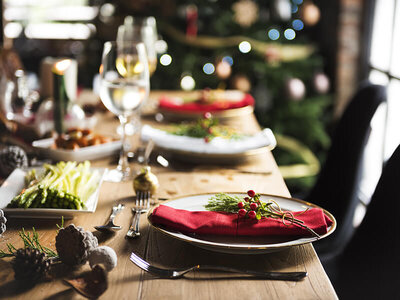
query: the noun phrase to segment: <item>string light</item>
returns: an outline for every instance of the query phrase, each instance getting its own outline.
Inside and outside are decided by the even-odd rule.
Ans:
[[[171,64],[172,62],[172,57],[168,54],[163,54],[160,58],[160,64],[164,66],[167,66]]]
[[[226,56],[222,58],[222,61],[227,62],[231,67],[233,64],[233,58],[230,56]]]
[[[294,29],[298,31],[303,29],[304,27],[304,23],[299,19],[295,19],[294,21],[293,19],[292,25]]]
[[[299,5],[301,5],[303,2],[303,0],[292,0],[293,3]]]
[[[280,34],[278,30],[276,29],[272,29],[268,31],[268,37],[272,40],[278,40],[280,36]]]
[[[284,35],[287,40],[293,40],[296,36],[296,34],[294,30],[290,28],[289,28],[284,31]]]
[[[298,12],[298,6],[296,5],[292,5],[292,14],[294,14]]]
[[[251,44],[247,41],[243,41],[239,44],[238,48],[239,46],[239,51],[243,53],[247,53],[251,51]]]
[[[215,69],[214,65],[211,63],[206,63],[203,67],[203,72],[208,75],[210,75],[214,73]]]
[[[195,85],[195,81],[192,76],[188,75],[184,75],[186,76],[182,77],[180,84],[182,89],[187,91],[192,90],[194,89]]]

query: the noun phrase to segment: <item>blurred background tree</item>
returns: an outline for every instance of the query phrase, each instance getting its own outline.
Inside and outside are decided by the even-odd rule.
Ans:
[[[309,0],[278,0],[262,1],[248,0],[226,1],[170,1],[170,5],[175,7],[168,16],[159,16],[157,20],[163,39],[166,43],[167,49],[161,56],[158,68],[152,79],[152,89],[201,89],[205,88],[238,89],[252,94],[256,101],[255,112],[261,126],[271,128],[278,136],[280,141],[291,146],[275,148],[274,154],[279,165],[305,164],[301,146],[293,149],[297,144],[286,143],[285,137],[294,139],[308,148],[316,155],[319,161],[323,161],[325,152],[329,146],[330,140],[326,130],[327,125],[330,121],[332,98],[330,94],[330,80],[325,73],[323,57],[319,53],[317,44],[312,41],[313,28],[320,20],[320,10],[316,4]],[[313,183],[317,167],[304,172],[285,172],[287,182],[291,191],[304,193]]]
[[[327,74],[325,62],[319,50],[321,38],[316,36],[316,28],[321,18],[320,3],[316,0],[162,0],[111,1],[97,0],[63,0],[56,4],[49,0],[43,0],[40,5],[18,5],[10,0],[5,0],[3,18],[5,42],[12,40],[12,46],[19,54],[27,70],[38,73],[41,59],[47,56],[65,56],[77,58],[79,66],[79,85],[91,88],[94,77],[98,72],[103,41],[115,39],[118,26],[122,24],[125,16],[156,16],[159,38],[158,44],[159,63],[151,81],[151,89],[238,89],[255,97],[255,113],[261,126],[271,128],[278,137],[278,147],[273,151],[279,166],[295,166],[281,169],[292,193],[305,192],[313,183],[314,176],[329,144],[326,128],[329,123],[333,104],[330,92],[331,81]]]

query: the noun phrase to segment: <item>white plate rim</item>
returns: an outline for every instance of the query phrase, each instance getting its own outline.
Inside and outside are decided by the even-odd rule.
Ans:
[[[216,250],[221,252],[240,253],[242,252],[247,254],[253,250],[257,252],[257,253],[264,252],[276,251],[281,249],[285,249],[289,247],[311,243],[326,237],[333,233],[335,231],[337,223],[334,217],[331,213],[319,206],[303,200],[279,195],[260,193],[262,197],[274,198],[279,203],[279,199],[283,199],[287,201],[292,201],[306,206],[312,208],[321,208],[327,216],[331,219],[333,223],[329,228],[327,233],[323,235],[318,239],[317,237],[307,237],[299,238],[286,242],[274,244],[258,244],[253,246],[222,243],[213,242],[195,238],[196,237],[185,235],[187,234],[172,231],[158,226],[152,223],[151,216],[154,209],[160,205],[170,204],[175,201],[193,197],[194,196],[198,196],[209,197],[217,193],[201,193],[199,194],[191,194],[179,197],[175,197],[157,205],[150,210],[147,217],[151,226],[158,231],[170,237],[186,242],[191,243],[197,246],[211,250]],[[226,194],[243,196],[247,193],[239,192],[226,192]]]
[[[49,147],[54,143],[54,138],[48,138],[44,139],[36,140],[32,142],[32,146],[36,151],[53,159],[57,160],[61,160],[82,161],[91,159],[91,157],[95,157],[95,159],[101,158],[113,153],[119,151],[121,146],[121,140],[117,140],[106,143],[84,147],[80,148],[76,150],[62,149],[53,149]]]

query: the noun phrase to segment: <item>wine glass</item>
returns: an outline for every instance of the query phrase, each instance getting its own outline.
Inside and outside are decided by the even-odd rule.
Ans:
[[[125,131],[128,120],[135,112],[139,110],[148,97],[150,85],[149,80],[149,70],[147,56],[145,47],[143,43],[126,43],[106,42],[103,49],[102,64],[100,70],[100,98],[108,110],[118,116],[121,124],[121,141],[122,143],[119,162],[117,168],[108,172],[106,180],[116,182],[124,181],[130,179],[132,174],[129,166],[126,151],[126,135]]]
[[[157,57],[156,44],[158,37],[156,22],[155,18],[151,16],[147,17],[138,17],[126,16],[123,25],[119,26],[117,36],[117,44],[124,44],[137,43],[141,42],[145,45],[147,54],[150,78],[155,71],[157,66]],[[136,110],[130,121],[128,124],[128,134],[132,135],[141,132],[141,125],[140,118],[141,110]],[[136,154],[132,152],[128,152],[130,157],[135,157],[140,163],[144,158],[143,156],[145,145],[144,141],[136,150]]]
[[[146,48],[149,66],[149,72],[151,77],[155,71],[157,66],[157,58],[156,43],[158,39],[158,36],[156,23],[156,19],[152,16],[140,18],[134,18],[131,16],[127,16],[124,20],[124,24],[119,27],[117,35],[117,39],[118,43],[123,42],[123,43],[130,42],[143,42]]]

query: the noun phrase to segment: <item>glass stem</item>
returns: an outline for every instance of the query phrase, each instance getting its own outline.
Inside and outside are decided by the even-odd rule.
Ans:
[[[123,178],[129,177],[130,175],[130,169],[127,156],[126,146],[126,129],[127,119],[124,115],[119,115],[119,118],[122,129],[121,140],[122,145],[121,146],[120,156],[118,164],[118,168],[122,173]]]

